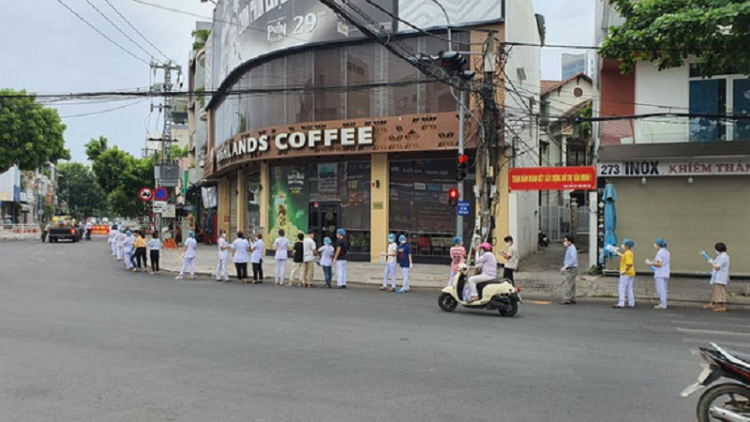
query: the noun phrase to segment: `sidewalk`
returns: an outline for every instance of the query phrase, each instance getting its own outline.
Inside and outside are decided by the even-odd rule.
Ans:
[[[560,245],[552,245],[521,262],[520,269],[515,276],[516,284],[525,296],[555,300],[562,297],[561,285],[564,277],[559,271],[564,251]],[[674,277],[669,280],[669,301],[707,302],[711,295],[711,287],[707,278]],[[445,265],[423,264],[415,264],[410,273],[410,283],[413,288],[430,289],[441,289],[446,286],[450,272],[447,257]],[[576,288],[578,297],[618,297],[617,277],[590,276],[585,269],[580,269]],[[376,263],[358,262],[349,262],[347,266],[348,283],[372,286],[382,286],[383,274],[383,266]],[[216,246],[199,245],[196,260],[196,274],[214,280],[218,253]],[[636,276],[635,287],[635,295],[640,300],[650,300],[657,297],[652,276]],[[170,272],[180,272],[182,262],[179,256],[183,249],[162,251],[161,264],[162,270]],[[729,304],[750,305],[750,297],[742,295],[748,283],[744,281],[738,281],[728,285]],[[263,265],[266,284],[273,281],[274,258],[265,256]],[[323,274],[320,268],[316,267],[314,281],[319,285],[323,283]],[[229,256],[230,277],[234,277],[234,270]],[[587,262],[586,255],[582,254],[579,262]],[[291,268],[291,261],[287,268],[287,279]],[[399,284],[401,280],[400,271],[397,270]]]

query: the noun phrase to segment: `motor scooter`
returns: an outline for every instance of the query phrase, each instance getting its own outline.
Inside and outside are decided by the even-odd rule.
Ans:
[[[548,236],[544,232],[540,230],[538,234],[538,244],[543,247],[548,247],[550,243]]]
[[[702,389],[711,386],[701,396],[698,402],[696,411],[699,422],[717,421],[736,422],[750,422],[750,360],[750,356],[727,352],[715,343],[711,343],[712,348],[700,347],[700,356],[706,363],[698,377],[698,381],[685,389],[680,395],[685,398]]]
[[[450,312],[454,311],[459,304],[468,308],[477,309],[498,310],[501,316],[512,317],[517,314],[519,303],[523,303],[520,294],[520,289],[514,286],[509,280],[500,278],[484,282],[478,283],[477,288],[479,296],[479,300],[475,301],[465,301],[461,294],[468,280],[469,267],[465,264],[459,264],[457,273],[454,277],[453,281],[450,286],[443,289],[438,299],[438,304],[443,311]]]

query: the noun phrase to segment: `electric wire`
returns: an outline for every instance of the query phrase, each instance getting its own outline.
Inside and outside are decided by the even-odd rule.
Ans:
[[[110,0],[104,0],[115,13],[120,16],[121,19],[137,34],[156,51],[167,60],[171,59],[160,49],[153,43],[140,31],[112,4]]]
[[[126,33],[116,24],[89,0],[85,0],[87,4],[91,7],[111,25],[119,32],[128,40],[132,43],[138,48],[145,53],[150,57],[155,60],[152,53],[148,51],[144,48],[142,46]]]
[[[133,106],[134,105],[142,103],[147,100],[143,99],[138,99],[140,100],[116,107],[98,111],[78,114],[68,115],[64,116],[60,116],[61,119],[75,118],[84,117],[103,114]]]

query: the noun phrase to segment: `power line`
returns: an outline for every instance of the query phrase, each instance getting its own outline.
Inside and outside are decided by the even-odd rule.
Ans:
[[[111,43],[115,45],[127,54],[146,65],[149,65],[149,63],[141,58],[137,56],[129,50],[125,48],[90,23],[61,0],[56,0],[60,4],[82,21],[88,26]]]
[[[145,101],[145,99],[139,99],[137,101],[116,107],[108,109],[87,113],[85,113],[63,116],[59,116],[62,118],[72,118],[85,117],[89,116],[102,114],[126,108],[134,105],[139,104]]]
[[[153,59],[153,55],[134,40],[127,34],[117,25],[99,9],[89,0],[85,0],[88,5],[90,6],[109,23],[119,32],[124,36],[132,43],[142,51],[146,54]]]
[[[161,50],[155,45],[144,35],[119,11],[109,0],[104,1],[113,9],[128,26],[153,48],[166,59],[170,60],[168,56]]]

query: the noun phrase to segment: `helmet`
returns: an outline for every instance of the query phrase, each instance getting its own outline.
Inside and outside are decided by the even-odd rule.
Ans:
[[[491,244],[487,242],[484,242],[479,245],[479,248],[484,250],[487,251],[491,251],[492,249],[492,248]]]
[[[457,245],[463,242],[462,238],[459,236],[455,236],[457,237],[454,237],[452,242],[453,242],[454,245]]]
[[[396,235],[392,233],[388,235],[388,241],[391,242],[391,243],[396,241]]]

